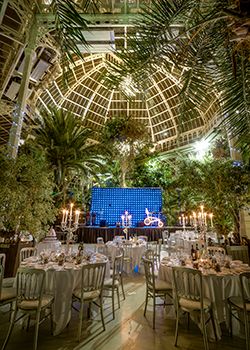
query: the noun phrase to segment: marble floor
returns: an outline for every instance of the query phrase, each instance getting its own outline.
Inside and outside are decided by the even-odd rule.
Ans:
[[[121,308],[116,311],[116,319],[112,320],[110,299],[107,299],[104,304],[106,327],[106,332],[102,331],[101,323],[94,321],[85,321],[83,328],[82,338],[79,344],[76,339],[78,320],[78,313],[73,310],[71,320],[69,325],[62,333],[57,336],[50,335],[50,324],[48,320],[41,324],[39,332],[38,345],[38,350],[96,350],[150,350],[154,349],[165,350],[177,349],[173,346],[174,340],[174,336],[175,320],[167,317],[163,307],[158,307],[156,315],[156,330],[152,330],[152,307],[149,305],[146,319],[143,315],[145,293],[145,283],[144,276],[137,274],[125,278],[125,286],[126,300],[121,302]],[[202,336],[197,326],[191,322],[189,331],[184,318],[180,326],[179,331],[178,348],[185,350],[199,350],[204,348]],[[34,328],[30,328],[29,333],[20,326],[16,324],[12,336],[6,349],[10,350],[27,349],[32,349],[33,335]],[[219,349],[226,349],[230,350],[245,349],[245,340],[237,337],[230,338],[224,326],[222,338],[219,342],[208,343],[210,350]],[[0,346],[3,342],[8,328],[8,315],[4,313],[0,313]]]

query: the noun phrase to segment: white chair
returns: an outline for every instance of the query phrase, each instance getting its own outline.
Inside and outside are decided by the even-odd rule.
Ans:
[[[137,238],[145,241],[148,242],[148,236],[142,235],[138,236]]]
[[[250,350],[249,326],[250,303],[249,297],[250,293],[250,272],[244,272],[239,275],[240,279],[240,282],[241,296],[233,296],[228,298],[228,300],[230,319],[229,325],[230,327],[230,333],[232,336],[232,317],[236,318],[238,321],[242,322],[242,318],[238,317],[238,312],[243,314],[244,318],[243,321],[245,330],[246,346],[246,350]],[[236,311],[236,313],[233,312]]]
[[[100,308],[101,318],[103,328],[105,331],[105,326],[103,312],[103,287],[104,279],[105,275],[106,263],[97,263],[95,264],[84,265],[82,268],[81,287],[82,288],[78,288],[73,291],[72,300],[72,307],[78,311],[74,306],[74,302],[79,302],[80,304],[79,316],[78,337],[78,341],[80,341],[82,329],[83,317],[83,311],[84,303],[88,303],[90,308],[92,302]]]
[[[34,247],[25,247],[27,248],[23,248],[20,250],[19,263],[19,264],[25,259],[32,256],[36,256],[37,252],[36,248]]]
[[[8,304],[12,304],[13,302],[16,298],[16,289],[14,288],[8,287],[4,287],[3,284],[4,268],[0,263],[0,306],[2,306]]]
[[[3,276],[2,283],[2,287],[6,288],[8,287],[12,288],[14,283],[15,278],[13,277],[8,277],[4,278],[5,265],[6,261],[6,257],[5,253],[0,253],[0,265],[2,265],[3,269]]]
[[[115,320],[115,301],[114,299],[115,295],[115,291],[117,294],[118,307],[120,308],[119,286],[121,286],[124,300],[125,300],[125,296],[122,277],[123,267],[123,254],[122,254],[115,256],[113,264],[112,274],[112,278],[104,280],[104,290],[111,291],[112,305],[113,320],[114,318]],[[106,296],[104,297],[108,297],[110,296]]]
[[[160,262],[161,250],[162,240],[160,239],[157,241],[152,241],[147,244],[147,249],[155,251],[154,252],[154,254],[156,258],[156,264],[157,268],[159,268]]]
[[[12,314],[10,326],[4,343],[1,350],[4,350],[8,342],[14,327],[15,323],[19,321],[22,317],[27,316],[31,317],[33,314],[35,317],[35,330],[33,350],[37,349],[38,332],[40,323],[46,318],[50,315],[51,321],[51,334],[53,331],[53,318],[52,312],[53,296],[45,295],[44,291],[45,271],[40,269],[32,269],[24,267],[20,267],[17,272],[17,294],[15,306],[14,310]],[[45,310],[49,309],[51,311],[46,314]]]
[[[169,248],[168,244],[169,238],[169,234],[167,230],[163,230],[165,231],[162,231],[162,237],[163,249],[166,250]]]
[[[147,307],[148,303],[148,299],[151,298],[153,299],[153,329],[155,329],[155,307],[160,305],[168,305],[165,303],[165,299],[167,295],[172,298],[172,285],[171,285],[166,282],[165,281],[156,279],[155,274],[154,268],[154,264],[153,260],[142,257],[143,261],[145,270],[146,282],[146,299],[145,303],[144,316],[146,316]],[[157,296],[164,299],[164,304],[156,304],[156,300]]]
[[[215,336],[216,337],[214,320],[212,310],[211,301],[203,297],[203,291],[202,274],[200,270],[184,267],[173,267],[174,291],[175,298],[176,318],[175,345],[173,345],[177,346],[180,309],[188,313],[188,317],[191,312],[200,312],[201,320],[201,326],[203,334],[204,346],[206,350],[209,350],[206,328],[206,323],[211,319],[212,323]],[[205,314],[209,314],[209,318],[205,321]]]
[[[249,253],[248,246],[226,246],[227,254],[231,256],[233,260],[240,260],[244,263],[245,263],[249,264]]]

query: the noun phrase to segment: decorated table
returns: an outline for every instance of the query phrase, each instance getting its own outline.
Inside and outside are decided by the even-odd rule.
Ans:
[[[92,263],[105,262],[107,263],[106,270],[106,278],[110,278],[110,268],[108,259],[103,255],[97,253],[85,252],[77,256],[77,252],[71,251],[67,256],[64,252],[50,253],[48,251],[40,253],[40,256],[27,258],[20,265],[45,270],[46,273],[45,278],[45,293],[54,296],[53,322],[54,322],[54,335],[59,334],[67,325],[71,317],[71,307],[72,293],[75,288],[81,288],[81,269],[83,265]]]
[[[250,271],[250,267],[246,264],[244,264],[240,261],[230,261],[230,259],[226,259],[226,263],[222,266],[217,263],[214,268],[208,260],[202,260],[194,262],[195,266],[199,268],[202,272],[203,278],[203,282],[204,296],[211,301],[215,320],[216,336],[218,341],[220,339],[222,334],[220,324],[225,321],[228,326],[229,319],[228,316],[228,309],[226,303],[228,298],[232,296],[240,296],[240,282],[239,275],[241,272]],[[183,260],[175,256],[173,257],[162,259],[159,269],[158,278],[169,283],[173,283],[172,272],[172,266],[184,265],[184,260]],[[214,340],[214,333],[210,322],[209,321],[207,328],[209,340]],[[233,326],[234,333],[239,333],[239,322],[235,322]],[[186,263],[186,267],[192,267],[191,261],[187,258]],[[195,315],[192,316],[193,320],[198,323],[200,322]],[[168,312],[174,311],[168,309]]]
[[[135,271],[139,272],[141,259],[145,252],[147,248],[147,243],[143,240],[137,240],[125,241],[119,240],[121,241],[110,241],[106,243],[107,249],[108,247],[108,252],[111,257],[112,261],[114,261],[114,259],[117,254],[117,251],[121,246],[124,250],[125,261],[124,264],[124,271],[127,273],[132,273],[130,272]]]

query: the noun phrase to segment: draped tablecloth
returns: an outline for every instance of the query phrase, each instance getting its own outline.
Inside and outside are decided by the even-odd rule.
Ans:
[[[138,245],[134,243],[130,244],[124,244],[126,245],[121,244],[120,246],[118,245],[114,242],[110,241],[111,242],[107,242],[108,252],[110,255],[113,262],[116,255],[117,255],[117,251],[119,247],[123,247],[124,249],[124,257],[129,259],[125,259],[124,266],[124,272],[129,273],[130,273],[134,271],[140,272],[140,267],[141,259],[145,252],[147,247],[146,243],[143,243]]]
[[[20,265],[23,266],[30,267],[40,269],[44,269],[46,273],[45,278],[45,289],[44,294],[54,295],[53,317],[54,327],[54,335],[59,335],[67,325],[70,320],[71,316],[71,310],[72,294],[75,288],[81,288],[81,270],[82,264],[78,265],[68,262],[64,263],[64,266],[60,266],[56,263],[49,263],[45,265],[39,264],[34,260],[36,260],[35,256],[24,260],[26,261]],[[110,267],[109,262],[106,258],[106,273],[105,278],[110,278]],[[95,263],[99,261],[97,260],[92,262]]]
[[[249,267],[242,265],[241,269],[230,270],[226,269],[221,272],[217,273],[213,270],[209,270],[206,274],[203,274],[203,283],[204,297],[208,298],[211,302],[214,316],[217,340],[221,339],[221,333],[222,335],[220,324],[225,321],[228,326],[229,320],[228,309],[226,304],[229,297],[234,296],[240,296],[240,284],[239,273],[245,271],[249,271]],[[172,267],[167,265],[163,261],[160,265],[158,276],[159,279],[165,281],[169,283],[173,283]],[[214,339],[215,341],[213,329],[210,321],[207,326],[208,338],[213,341]],[[234,321],[233,328],[234,334],[238,334],[238,336],[240,332],[239,323]],[[198,318],[194,316],[193,318],[195,322],[199,322]]]

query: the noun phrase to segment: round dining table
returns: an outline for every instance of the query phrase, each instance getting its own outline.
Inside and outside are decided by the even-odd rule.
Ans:
[[[45,283],[44,294],[51,295],[54,297],[53,316],[54,329],[53,334],[56,335],[60,334],[70,321],[71,316],[72,294],[75,288],[81,288],[82,265],[101,262],[106,262],[106,273],[105,278],[110,278],[110,267],[108,259],[99,253],[93,254],[90,261],[83,260],[82,263],[76,265],[73,261],[66,262],[60,267],[57,262],[49,262],[45,264],[39,261],[39,258],[34,256],[26,259],[20,265],[38,269],[42,269],[46,272],[45,277]]]
[[[222,332],[221,327],[221,323],[226,322],[226,325],[229,326],[229,316],[227,304],[227,299],[232,296],[240,296],[240,282],[239,275],[241,272],[250,271],[250,267],[237,260],[237,263],[231,262],[231,269],[222,267],[220,272],[217,272],[213,269],[202,269],[203,286],[204,296],[211,301],[215,323],[216,336],[217,340],[221,339]],[[169,283],[173,283],[172,267],[176,265],[178,261],[166,258],[162,260],[159,268],[158,279],[163,280]],[[216,338],[210,321],[207,326],[207,333],[210,341],[214,341]],[[242,330],[238,321],[233,319],[233,330],[235,335],[241,335]],[[192,319],[199,325],[199,320],[196,315],[191,315]],[[168,308],[167,311],[172,316],[174,314],[172,310]]]

